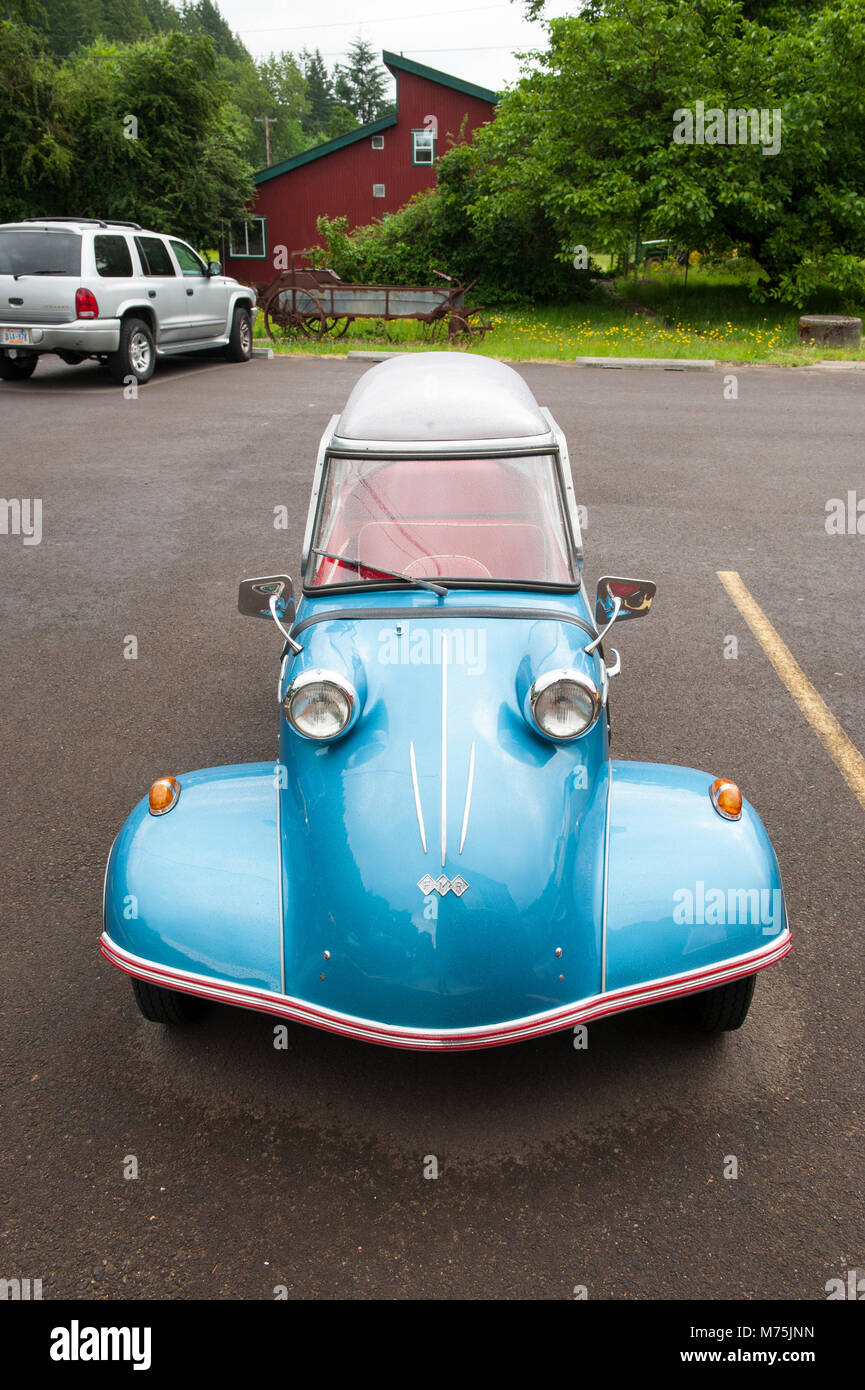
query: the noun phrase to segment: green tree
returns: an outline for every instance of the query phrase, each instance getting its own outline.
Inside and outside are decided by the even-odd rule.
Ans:
[[[308,112],[308,100],[304,75],[295,57],[289,51],[271,56],[256,66],[265,103],[256,114],[274,118],[271,128],[272,163],[276,164],[308,148],[309,141],[304,131],[303,121]],[[259,143],[262,154],[259,167],[264,167],[265,138],[263,125],[258,125]]]
[[[201,244],[213,243],[224,220],[240,216],[253,195],[252,170],[242,155],[242,133],[218,73],[212,38],[203,34],[190,36],[176,32],[133,45],[119,46],[99,42],[77,52],[57,75],[55,119],[65,131],[72,160],[65,178],[43,182],[44,211],[125,218],[175,232]]]
[[[206,34],[212,38],[217,56],[235,60],[250,57],[248,51],[231,29],[212,0],[185,0],[180,13],[180,26],[184,32],[191,34]]]
[[[738,0],[599,0],[587,12],[548,22],[549,50],[534,57],[526,75],[503,99],[494,122],[476,136],[478,159],[472,213],[477,235],[492,235],[495,227],[544,223],[556,231],[559,258],[566,262],[575,244],[624,250],[642,236],[667,236],[690,247],[721,251],[746,244],[763,269],[767,293],[801,302],[821,279],[847,294],[858,292],[865,239],[865,9],[860,0],[834,0],[833,6],[772,5],[773,29],[746,17]],[[697,100],[709,108],[780,111],[780,148],[768,157],[756,144],[675,143],[676,112],[696,109]]]
[[[303,132],[310,137],[319,137],[321,133],[328,129],[334,102],[333,87],[322,56],[317,48],[313,53],[304,48],[301,52],[299,63],[304,79],[307,108],[302,119]]]
[[[57,110],[56,69],[42,53],[38,34],[26,25],[2,21],[0,25],[0,171],[0,220],[16,220],[56,208],[42,206],[42,190],[61,185],[68,179],[72,165],[72,155],[67,134]]]
[[[374,49],[366,40],[358,36],[350,46],[347,64],[335,66],[334,94],[338,102],[351,111],[361,125],[371,123],[392,110],[392,104],[386,102],[385,97],[388,81],[386,73],[377,60]]]

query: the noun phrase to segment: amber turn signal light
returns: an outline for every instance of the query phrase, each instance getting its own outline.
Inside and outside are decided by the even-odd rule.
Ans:
[[[729,820],[737,820],[741,818],[743,801],[742,794],[736,783],[723,778],[718,778],[711,784],[710,795],[714,806],[719,815]]]
[[[167,776],[158,779],[151,785],[148,798],[150,814],[155,815],[162,815],[171,810],[178,800],[181,788],[180,782],[174,776]]]

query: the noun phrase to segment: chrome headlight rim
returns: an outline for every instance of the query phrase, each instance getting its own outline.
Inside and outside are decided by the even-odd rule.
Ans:
[[[357,692],[352,683],[339,673],[322,668],[312,668],[300,673],[289,682],[281,702],[282,711],[287,722],[295,733],[304,740],[317,744],[325,744],[342,737],[352,728],[359,714],[359,701]],[[333,733],[315,734],[306,730],[298,724],[292,712],[292,703],[297,694],[310,686],[320,684],[328,684],[334,687],[345,700],[348,707],[347,717],[341,727]]]
[[[535,679],[529,690],[526,701],[526,710],[533,728],[543,737],[556,744],[566,744],[571,743],[585,736],[597,721],[603,707],[603,697],[594,680],[581,671],[571,668],[560,668],[545,673]],[[537,715],[537,704],[542,695],[558,682],[567,682],[578,686],[589,695],[592,706],[591,718],[582,730],[576,733],[563,735],[557,735],[544,728]]]

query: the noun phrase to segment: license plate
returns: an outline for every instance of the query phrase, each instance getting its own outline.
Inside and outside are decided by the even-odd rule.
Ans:
[[[9,345],[24,345],[29,344],[30,340],[29,330],[25,329],[7,329],[3,329],[3,343]]]

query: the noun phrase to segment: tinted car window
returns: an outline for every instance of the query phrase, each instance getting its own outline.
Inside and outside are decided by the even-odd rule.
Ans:
[[[136,237],[135,241],[141,258],[144,275],[155,276],[175,276],[175,271],[167,247],[161,239],[153,237]]]
[[[80,276],[82,239],[79,234],[67,231],[29,230],[0,230],[0,274],[12,275],[30,273]]]
[[[104,277],[131,277],[133,273],[131,254],[125,237],[121,235],[97,235],[94,240],[94,247],[97,273]]]
[[[171,246],[184,276],[201,276],[206,274],[204,264],[188,245],[172,239]]]

